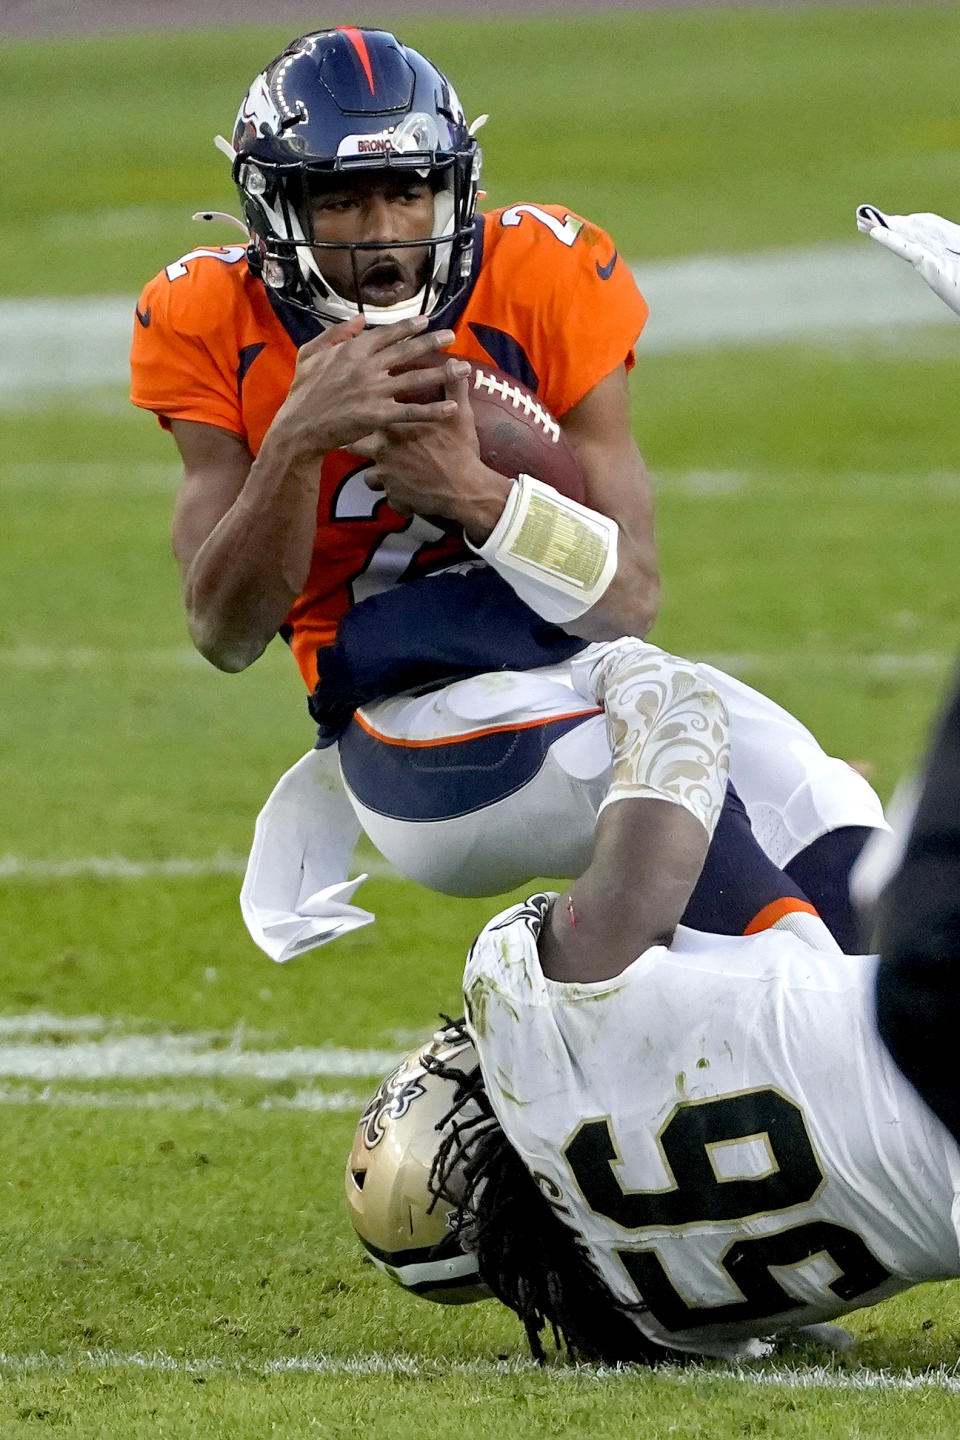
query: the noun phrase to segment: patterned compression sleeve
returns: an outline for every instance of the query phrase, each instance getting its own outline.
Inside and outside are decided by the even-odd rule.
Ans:
[[[728,718],[725,704],[707,676],[694,663],[668,654],[637,639],[624,639],[590,651],[573,661],[573,680],[580,692],[595,697],[605,708],[613,778],[599,809],[624,798],[656,798],[683,806],[712,834],[723,804],[729,768]]]
[[[902,866],[882,896],[879,932],[881,957],[877,982],[877,1017],[881,1036],[900,1068],[960,1142],[960,1087],[957,1082],[956,1052],[960,1027],[960,682],[941,719],[925,772],[922,795]]]

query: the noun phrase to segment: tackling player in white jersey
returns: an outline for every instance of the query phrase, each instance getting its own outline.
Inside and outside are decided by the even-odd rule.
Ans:
[[[819,951],[789,933],[734,938],[698,934],[677,925],[698,877],[723,800],[729,760],[728,721],[722,698],[701,668],[676,659],[658,665],[632,642],[615,642],[583,658],[578,684],[608,709],[613,747],[611,781],[598,818],[593,860],[567,893],[537,896],[491,920],[470,952],[464,978],[466,1027],[449,1029],[387,1079],[365,1112],[346,1171],[347,1198],[358,1234],[376,1260],[402,1285],[440,1299],[475,1298],[482,1285],[519,1313],[537,1354],[544,1325],[553,1325],[577,1356],[607,1361],[654,1360],[676,1353],[749,1354],[766,1338],[826,1320],[926,1280],[960,1275],[957,1226],[960,1149],[886,1055],[874,1019],[875,959]]]

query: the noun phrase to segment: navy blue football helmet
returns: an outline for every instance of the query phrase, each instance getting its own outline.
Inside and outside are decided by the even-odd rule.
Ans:
[[[340,27],[302,36],[295,40],[256,77],[241,105],[233,135],[233,176],[241,194],[244,218],[252,236],[251,260],[266,284],[288,302],[310,311],[327,325],[363,314],[368,323],[386,323],[413,315],[441,313],[463,290],[470,277],[481,154],[452,86],[432,63],[385,31]],[[379,308],[344,298],[324,279],[317,258],[325,243],[313,239],[309,203],[311,186],[321,179],[386,168],[411,169],[430,180],[434,195],[434,233],[421,239],[393,243],[426,248],[429,256],[424,286],[414,298]],[[373,241],[347,245],[357,275],[357,252],[379,248]]]

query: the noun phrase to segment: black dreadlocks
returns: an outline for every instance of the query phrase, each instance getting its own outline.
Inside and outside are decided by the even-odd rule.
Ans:
[[[549,1325],[556,1348],[565,1347],[571,1359],[615,1365],[629,1363],[682,1363],[686,1356],[647,1340],[630,1316],[645,1307],[619,1302],[595,1270],[578,1236],[562,1221],[508,1141],[491,1108],[479,1067],[469,1073],[431,1058],[427,1068],[456,1085],[454,1104],[435,1128],[447,1130],[434,1161],[428,1185],[434,1196],[454,1205],[453,1232],[465,1249],[475,1254],[481,1278],[497,1298],[515,1312],[523,1324],[532,1354],[539,1364],[546,1360],[541,1334]],[[463,1019],[446,1022],[452,1037],[469,1038]]]

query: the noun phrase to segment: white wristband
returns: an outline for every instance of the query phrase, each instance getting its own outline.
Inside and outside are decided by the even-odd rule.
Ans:
[[[481,547],[469,546],[508,581],[519,597],[546,620],[561,625],[577,620],[602,597],[616,573],[618,528],[616,521],[558,493],[553,487],[523,473],[516,479],[497,525]]]

